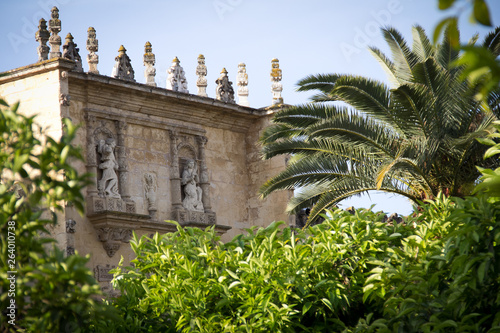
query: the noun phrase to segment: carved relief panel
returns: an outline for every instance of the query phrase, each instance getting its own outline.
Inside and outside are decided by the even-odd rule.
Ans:
[[[209,195],[209,183],[204,150],[207,141],[205,137],[192,135],[183,134],[173,131],[171,133],[172,167],[172,175],[171,179],[173,206],[172,218],[182,224],[216,224],[215,214],[211,210]]]
[[[124,133],[126,129],[126,123],[123,121],[98,120],[95,115],[87,115],[87,171],[95,175],[94,183],[88,189],[89,198],[91,202],[88,208],[90,213],[98,213],[106,211],[117,211],[131,213],[135,213],[135,205],[128,194],[126,152],[124,145]]]

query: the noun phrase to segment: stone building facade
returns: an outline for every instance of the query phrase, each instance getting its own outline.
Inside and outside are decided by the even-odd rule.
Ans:
[[[81,147],[85,161],[75,163],[76,170],[93,174],[93,183],[85,189],[86,207],[85,216],[81,216],[68,204],[59,217],[60,224],[51,231],[61,248],[65,248],[69,256],[76,251],[81,255],[92,254],[89,264],[95,271],[96,277],[107,290],[111,276],[107,272],[123,257],[127,262],[134,257],[128,243],[133,232],[140,236],[172,231],[176,228],[164,220],[177,220],[181,225],[204,228],[213,224],[224,242],[252,226],[265,226],[276,220],[293,221],[284,211],[292,192],[275,193],[263,200],[258,196],[258,189],[269,178],[285,168],[285,158],[261,160],[258,139],[261,131],[269,122],[274,108],[256,109],[234,103],[234,90],[223,72],[217,92],[224,98],[215,99],[206,96],[203,66],[199,71],[199,95],[190,94],[184,89],[182,69],[175,58],[169,80],[169,89],[157,87],[154,81],[154,56],[148,43],[145,51],[146,84],[135,82],[133,69],[127,63],[126,50],[120,48],[113,77],[102,75],[97,70],[95,30],[89,28],[89,38],[87,42],[89,71],[84,73],[78,51],[69,33],[62,53],[57,54],[57,26],[58,15],[48,24],[57,25],[49,41],[51,46],[50,60],[44,23],[41,22],[37,36],[40,41],[39,62],[3,73],[0,77],[0,96],[10,104],[20,101],[20,111],[28,115],[37,114],[36,122],[46,129],[46,134],[56,138],[62,136],[62,118],[69,118],[80,127],[74,144]]]

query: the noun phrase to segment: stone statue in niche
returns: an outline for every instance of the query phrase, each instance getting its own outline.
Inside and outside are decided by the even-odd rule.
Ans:
[[[148,204],[148,210],[157,210],[156,202],[156,198],[157,184],[155,175],[151,173],[146,173],[144,176],[144,181],[145,189],[144,187],[145,196],[147,200]]]
[[[198,186],[199,181],[198,172],[196,165],[194,160],[189,160],[183,172],[182,177],[181,183],[184,187],[184,193],[185,197],[183,201],[183,207],[188,210],[193,211],[197,211],[204,212],[204,209],[202,201],[202,190],[200,186]]]
[[[98,181],[98,187],[99,195],[105,197],[111,198],[120,199],[121,197],[118,191],[118,178],[115,170],[118,170],[118,166],[119,167],[114,154],[114,150],[116,145],[114,138],[109,138],[106,140],[100,140],[98,146],[98,151],[101,155],[101,162],[98,167],[103,170],[102,174],[102,178]]]

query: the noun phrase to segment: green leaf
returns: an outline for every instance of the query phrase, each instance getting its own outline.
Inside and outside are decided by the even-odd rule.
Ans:
[[[488,261],[483,261],[480,265],[477,271],[478,275],[478,279],[480,283],[483,283],[486,272],[488,265]]]
[[[472,17],[473,15],[474,20],[483,25],[488,26],[492,26],[491,22],[489,10],[487,5],[485,1],[483,0],[474,0],[473,7],[473,12]]]
[[[312,302],[306,302],[303,307],[302,310],[302,315],[303,315],[308,312],[312,305]]]
[[[438,23],[434,30],[433,39],[433,43],[436,45],[438,42],[442,32],[444,30],[449,26],[451,22],[455,21],[456,22],[457,17],[448,17],[446,18],[445,18]]]
[[[439,0],[438,3],[438,7],[440,10],[444,10],[449,8],[454,4],[455,0]]]

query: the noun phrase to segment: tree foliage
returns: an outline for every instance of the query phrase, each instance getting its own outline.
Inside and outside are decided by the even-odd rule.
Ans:
[[[123,293],[113,304],[126,322],[125,328],[135,332],[425,332],[465,331],[470,332],[493,332],[500,327],[500,200],[491,200],[483,194],[466,199],[439,197],[425,206],[418,216],[408,218],[403,224],[384,223],[382,214],[361,209],[352,214],[343,210],[328,211],[325,222],[301,231],[280,228],[277,222],[264,229],[249,229],[247,234],[238,236],[226,244],[221,243],[212,228],[204,230],[178,227],[177,232],[161,236],[134,238],[131,244],[137,256],[130,267],[119,267],[115,273],[114,285]],[[103,331],[126,331],[108,322]]]
[[[415,202],[436,197],[439,192],[460,197],[470,194],[480,174],[475,166],[489,167],[499,161],[482,159],[485,149],[476,139],[485,137],[494,130],[492,124],[499,116],[499,89],[492,90],[488,96],[488,109],[475,98],[479,88],[463,78],[464,67],[452,65],[461,58],[460,53],[451,46],[448,32],[441,44],[433,45],[421,27],[413,27],[413,45],[409,45],[397,30],[388,27],[382,30],[392,53],[391,59],[376,48],[369,49],[387,73],[392,86],[371,79],[352,75],[326,74],[310,75],[299,82],[299,91],[318,91],[309,104],[290,107],[275,113],[272,125],[265,130],[261,139],[265,159],[282,154],[293,154],[287,169],[267,182],[261,187],[261,194],[265,196],[276,190],[300,188],[287,208],[292,214],[303,208],[312,206],[310,219],[314,219],[325,209],[350,196],[373,190],[380,190],[403,195]],[[485,38],[483,45],[497,53],[500,45],[500,27]]]
[[[88,182],[87,175],[78,175],[71,162],[81,158],[80,151],[71,145],[77,128],[68,121],[64,119],[64,132],[59,141],[44,135],[42,130],[35,125],[35,117],[27,117],[18,113],[19,103],[9,107],[5,101],[0,100],[1,109],[0,118],[0,162],[1,168],[0,199],[0,236],[2,269],[0,275],[1,332],[17,331],[50,332],[68,331],[75,332],[88,330],[92,321],[109,313],[94,297],[100,294],[100,290],[89,269],[85,265],[89,259],[76,255],[67,256],[53,245],[54,240],[48,237],[47,226],[58,224],[56,212],[63,210],[63,206],[70,202],[78,211],[83,212],[83,202],[82,189]],[[14,316],[6,316],[13,313],[8,307],[14,299],[16,308]],[[45,143],[40,141],[43,136]]]
[[[459,16],[458,14],[463,11],[464,7],[470,9],[470,21],[485,26],[491,27],[492,23],[488,6],[485,0],[468,0],[464,2],[463,0],[438,0],[438,8],[441,10],[447,10],[452,9],[458,5],[463,5],[458,10],[457,14],[442,19],[437,25],[434,32],[434,44],[438,41],[440,34],[443,29],[448,29],[451,44],[454,48],[463,50],[463,54],[459,61],[455,65],[463,66],[464,70],[462,76],[468,78],[471,83],[479,88],[475,98],[482,102],[484,107],[488,108],[488,97],[491,91],[497,90],[500,82],[500,62],[497,58],[500,53],[500,48],[498,45],[494,48],[482,46],[470,45],[460,45],[458,28]],[[500,32],[497,32],[492,40],[500,38]]]

